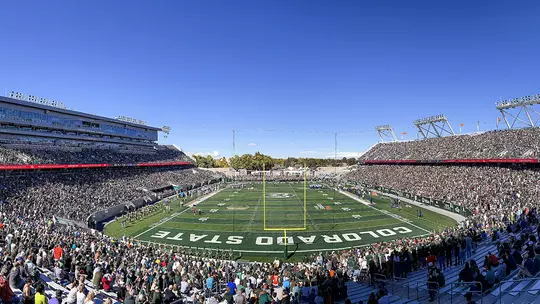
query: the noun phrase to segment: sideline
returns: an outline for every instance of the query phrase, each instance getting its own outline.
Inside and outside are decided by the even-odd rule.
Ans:
[[[381,213],[391,217],[393,216],[391,216],[381,210],[374,207],[366,201],[357,197],[354,195],[350,193],[337,189],[336,190],[342,194],[347,196]],[[403,219],[396,217],[394,217],[394,218],[414,227],[419,229],[430,234],[432,233],[430,231],[423,228]]]
[[[209,194],[191,202],[186,205],[187,208],[179,212],[175,213],[167,219],[153,226],[141,233],[133,237],[135,239],[144,234],[156,228],[173,219],[189,210],[195,205],[200,203],[206,200],[227,188],[222,188],[214,192]]]
[[[411,204],[440,214],[451,218],[455,220],[459,223],[460,223],[466,220],[466,217],[456,213],[443,209],[428,205],[409,199],[404,197],[398,196],[399,199],[406,202]],[[380,194],[391,197],[395,197],[395,195],[391,195],[377,190],[374,190],[370,189],[370,191],[373,191]]]

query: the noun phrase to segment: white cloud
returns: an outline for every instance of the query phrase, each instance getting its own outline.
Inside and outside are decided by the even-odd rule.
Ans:
[[[210,155],[215,158],[216,158],[220,155],[219,151],[216,151],[216,150],[212,152],[196,152],[194,153],[190,152],[186,152],[186,155],[191,156],[195,156],[195,155],[199,156],[203,156]]]
[[[313,154],[317,153],[317,151],[311,150],[306,150],[304,151],[300,151],[299,154]]]
[[[256,143],[249,143],[248,146],[256,146]]]

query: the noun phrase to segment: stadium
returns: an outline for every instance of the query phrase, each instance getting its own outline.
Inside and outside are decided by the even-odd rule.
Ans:
[[[114,257],[120,254],[127,264],[160,260],[160,267],[176,267],[165,280],[174,280],[181,263],[207,263],[216,267],[222,263],[243,269],[241,275],[225,272],[195,274],[188,283],[181,279],[186,292],[179,297],[192,302],[199,292],[210,297],[221,294],[229,281],[255,285],[265,283],[263,274],[272,275],[279,271],[295,271],[301,283],[295,286],[300,302],[309,302],[310,290],[321,284],[334,284],[336,299],[367,300],[375,295],[392,303],[414,303],[458,298],[467,293],[486,301],[533,300],[540,289],[532,258],[540,249],[535,247],[538,222],[535,201],[540,193],[538,164],[540,131],[537,127],[455,135],[446,117],[440,115],[413,122],[425,138],[412,141],[397,141],[390,125],[377,127],[381,141],[357,159],[355,165],[329,168],[300,166],[278,170],[267,158],[260,170],[199,168],[197,162],[175,147],[156,144],[157,132],[170,132],[170,128],[149,127],[144,122],[121,118],[113,119],[69,110],[49,102],[36,102],[20,93],[12,92],[9,97],[0,97],[2,181],[2,211],[3,215],[33,213],[38,222],[25,217],[3,217],[5,255],[17,258],[17,246],[33,245],[28,257],[17,259],[13,267],[26,269],[47,284],[48,293],[68,292],[70,273],[93,273],[85,282],[103,300],[119,301],[113,291],[125,288],[122,277],[136,274],[114,272],[115,283],[111,282]],[[98,259],[112,263],[104,269],[85,266],[94,258],[76,254],[89,251],[105,254]],[[318,281],[299,273],[305,271],[337,270],[332,280]],[[510,101],[511,106],[533,107],[540,102],[540,96],[528,96]],[[447,136],[429,136],[426,125],[440,128],[435,135],[449,132]],[[478,275],[465,272],[472,267],[483,267]],[[50,249],[53,260],[41,259]],[[22,291],[15,281],[11,289]],[[208,276],[213,277],[211,286],[206,285]]]
[[[315,1],[213,1],[125,2],[119,1],[95,2],[7,2],[1,4],[2,35],[0,83],[5,84],[0,96],[0,304],[430,304],[538,304],[540,297],[540,94],[528,95],[538,90],[537,14],[540,4],[505,5],[496,2],[482,3]]]

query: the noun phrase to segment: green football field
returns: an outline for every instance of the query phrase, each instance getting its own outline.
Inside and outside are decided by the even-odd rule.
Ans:
[[[424,209],[422,218],[417,218],[418,207],[403,205],[401,209],[391,208],[391,199],[383,196],[374,197],[374,205],[368,206],[369,198],[362,200],[327,187],[320,189],[305,189],[304,183],[276,183],[268,182],[264,192],[262,183],[254,183],[241,189],[225,188],[213,195],[191,202],[197,204],[193,207],[181,207],[179,202],[173,202],[170,213],[163,210],[124,228],[117,222],[113,222],[106,226],[105,233],[118,237],[123,235],[133,237],[138,240],[197,248],[232,250],[247,259],[256,260],[264,260],[276,257],[283,257],[285,242],[293,260],[321,251],[344,249],[397,238],[421,236],[426,235],[433,231],[455,225],[455,220]]]

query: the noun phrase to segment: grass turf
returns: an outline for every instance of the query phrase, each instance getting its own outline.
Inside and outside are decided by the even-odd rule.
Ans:
[[[374,197],[374,206],[368,206],[348,196],[329,188],[317,189],[306,189],[306,212],[304,212],[304,183],[266,183],[266,196],[263,198],[263,184],[257,183],[242,189],[226,188],[196,205],[196,214],[191,207],[181,207],[178,201],[173,201],[171,212],[160,211],[123,229],[119,222],[113,222],[106,226],[105,233],[115,237],[126,236],[135,237],[137,240],[198,248],[231,249],[242,254],[245,259],[262,261],[283,256],[285,239],[283,229],[287,229],[287,239],[288,249],[295,260],[319,251],[343,249],[398,238],[425,235],[433,231],[455,225],[455,220],[431,211],[416,206],[408,207],[404,205],[402,209],[391,208],[391,198],[382,196]],[[417,218],[417,210],[422,210],[423,218]],[[280,229],[275,231],[264,231],[265,223],[267,229]]]

